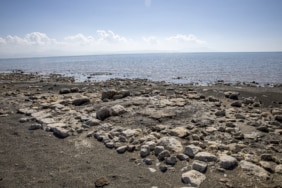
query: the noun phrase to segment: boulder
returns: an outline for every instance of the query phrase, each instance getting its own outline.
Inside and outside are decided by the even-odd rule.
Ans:
[[[111,116],[111,112],[109,108],[103,107],[105,108],[102,108],[96,112],[96,118],[102,121]]]
[[[62,88],[61,90],[60,88],[59,94],[66,94],[71,93],[71,90],[68,88]]]
[[[206,162],[195,160],[192,164],[192,169],[200,172],[203,173],[207,170],[208,164]]]
[[[241,160],[243,161],[240,161],[240,167],[244,170],[249,172],[254,175],[263,179],[266,180],[270,178],[270,175],[266,170],[259,166],[253,163],[249,162],[245,160]]]
[[[81,98],[74,99],[72,102],[72,105],[79,106],[84,105],[90,103],[90,99],[85,97]]]
[[[194,145],[188,145],[187,147],[186,145],[184,152],[183,153],[191,157],[193,157],[199,152],[203,149],[199,147]]]
[[[126,113],[126,109],[121,105],[116,105],[110,108],[110,115],[114,116],[118,116],[123,114]]]
[[[69,136],[69,131],[68,130],[61,127],[55,127],[53,128],[52,129],[52,130],[55,136],[59,137],[60,138],[65,138]]]
[[[221,167],[221,168],[228,169],[232,169],[236,167],[238,162],[237,163],[237,159],[231,156],[225,155],[223,155],[219,157],[219,163]]]
[[[182,174],[182,182],[186,184],[192,184],[190,185],[196,187],[200,187],[200,185],[205,181],[206,177],[205,175],[195,170],[191,170]]]
[[[117,93],[117,91],[115,90],[110,90],[102,92],[102,99],[101,97],[102,100],[109,99],[113,99],[114,95],[118,94]]]
[[[150,156],[150,149],[148,145],[142,145],[140,151],[140,156],[143,158],[148,156],[149,154]]]
[[[160,139],[159,140],[157,144],[159,146],[164,146],[164,148],[170,151],[175,152],[182,152],[183,148],[183,147],[180,141],[179,142],[176,138],[172,137],[164,137]]]
[[[195,159],[198,160],[202,161],[207,162],[217,161],[217,157],[214,155],[208,152],[200,152],[195,155]]]
[[[230,104],[232,105],[230,106],[235,107],[242,107],[242,103],[238,101],[236,101]]]
[[[239,92],[227,91],[228,92],[224,92],[225,97],[228,98],[235,100],[238,100],[239,98]]]

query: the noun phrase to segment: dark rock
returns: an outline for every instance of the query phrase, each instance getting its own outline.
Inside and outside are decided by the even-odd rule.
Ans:
[[[79,106],[90,103],[90,99],[86,98],[77,98],[79,99],[75,99],[72,101],[72,105]]]
[[[29,128],[27,129],[32,130],[42,129],[42,125],[40,124],[33,124],[32,125],[31,124]]]
[[[238,100],[239,98],[239,93],[237,92],[227,91],[229,92],[224,92],[225,97],[228,98],[235,100]]]
[[[59,94],[66,94],[71,93],[71,90],[67,88],[62,88],[59,92]]]
[[[113,99],[114,95],[118,94],[117,93],[117,91],[113,90],[108,90],[110,91],[106,91],[102,92],[102,100],[109,99]]]
[[[235,107],[242,107],[242,106],[241,102],[237,101],[230,104],[232,105],[230,106]]]
[[[220,110],[216,112],[215,115],[218,116],[225,116],[226,114],[225,110]]]
[[[168,168],[168,166],[166,165],[160,165],[159,168],[161,172],[166,172]]]
[[[268,127],[266,125],[262,125],[258,127],[257,126],[257,130],[268,133],[269,131]]]
[[[103,107],[105,108],[102,108],[96,112],[96,118],[102,121],[109,117],[110,117],[111,112],[109,108]]]
[[[276,117],[275,115],[275,120],[280,122],[281,124],[282,122],[282,115],[277,115]]]

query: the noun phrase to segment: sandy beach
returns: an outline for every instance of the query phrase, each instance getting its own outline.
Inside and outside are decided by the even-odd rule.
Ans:
[[[100,82],[93,82],[75,83],[74,79],[57,75],[41,76],[32,74],[16,73],[5,74],[0,75],[0,100],[2,104],[0,108],[0,187],[135,187],[148,187],[152,188],[175,187],[282,187],[282,87],[278,83],[276,87],[256,87],[254,83],[235,85],[221,83],[211,86],[194,86],[190,84],[176,84],[138,79],[116,79]]]

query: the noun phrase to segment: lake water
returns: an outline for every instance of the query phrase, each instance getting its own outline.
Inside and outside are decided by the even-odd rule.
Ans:
[[[171,53],[149,54],[130,54],[124,55],[120,54],[112,55],[71,56],[63,57],[29,58],[5,59],[0,59],[0,72],[9,72],[15,70],[22,70],[28,73],[38,72],[40,74],[45,74],[56,73],[74,77],[79,81],[84,81],[88,79],[93,80],[104,80],[112,78],[144,78],[156,81],[164,81],[178,83],[198,83],[202,84],[213,83],[219,80],[223,80],[228,83],[243,82],[250,82],[254,81],[262,84],[269,83],[282,83],[282,52],[266,52],[264,53]]]

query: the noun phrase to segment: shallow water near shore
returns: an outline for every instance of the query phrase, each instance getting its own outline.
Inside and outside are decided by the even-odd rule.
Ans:
[[[80,56],[52,57],[30,58],[4,59],[0,59],[0,72],[10,72],[16,70],[21,70],[27,73],[31,73],[48,74],[52,73],[61,74],[67,76],[73,76],[78,81],[94,80],[98,81],[107,80],[113,78],[144,78],[156,81],[163,81],[177,83],[197,83],[201,85],[213,84],[219,80],[223,80],[227,83],[246,82],[252,82],[254,81],[263,85],[269,83],[281,83],[282,79],[281,73],[282,69],[282,52],[266,52],[264,53],[170,53],[148,54],[128,54],[102,55]]]

